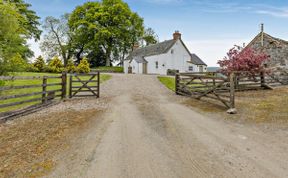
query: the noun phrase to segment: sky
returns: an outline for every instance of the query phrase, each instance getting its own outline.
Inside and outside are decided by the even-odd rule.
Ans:
[[[227,51],[235,45],[239,45],[248,44],[260,31],[260,24],[264,23],[265,32],[275,37],[281,38],[288,41],[288,0],[195,0],[123,0],[129,5],[131,9],[143,18],[145,26],[153,28],[161,41],[172,39],[172,34],[178,29],[182,35],[182,39],[192,54],[195,53],[205,62],[210,66],[218,66],[217,61],[221,59],[226,55]],[[48,16],[58,17],[65,13],[71,13],[76,6],[81,5],[88,1],[80,0],[25,0],[32,5],[31,9],[35,11],[42,21]],[[30,39],[29,43],[36,56],[42,54],[37,43]]]

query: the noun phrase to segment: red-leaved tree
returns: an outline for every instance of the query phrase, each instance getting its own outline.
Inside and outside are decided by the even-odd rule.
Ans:
[[[228,76],[231,72],[236,71],[244,71],[248,73],[249,75],[253,76],[260,73],[261,72],[265,72],[265,67],[263,66],[263,62],[267,60],[269,56],[266,53],[262,52],[258,52],[251,48],[244,48],[244,49],[238,46],[234,46],[233,48],[228,51],[226,58],[225,56],[223,60],[219,60],[218,63],[220,67],[222,68],[218,71]]]

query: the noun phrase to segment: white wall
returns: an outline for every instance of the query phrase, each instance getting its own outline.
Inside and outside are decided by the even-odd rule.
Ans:
[[[124,73],[128,74],[126,73],[128,73],[129,61],[130,60],[125,60],[124,63],[123,68],[124,66]]]
[[[167,74],[167,70],[170,69],[178,70],[181,72],[199,72],[199,68],[196,64],[189,63],[186,61],[191,61],[191,58],[189,53],[181,42],[179,39],[174,45],[167,53],[153,56],[147,56],[144,58],[148,61],[147,68],[147,73],[150,74],[158,74],[165,75]],[[128,69],[129,65],[132,67],[132,73],[138,73],[142,74],[142,72],[143,68],[142,63],[138,63],[134,60],[129,64],[128,62],[130,61],[124,61],[124,69],[125,73],[128,73]],[[193,71],[189,71],[189,66],[193,66]],[[205,66],[203,66],[203,70],[205,73],[205,68],[208,68]],[[156,62],[158,62],[158,68],[156,68]]]
[[[166,75],[168,69],[173,69],[178,70],[181,72],[188,72],[188,66],[194,64],[190,64],[186,62],[191,60],[190,54],[187,51],[179,39],[174,45],[167,53],[153,56],[145,57],[145,58],[148,62],[148,73],[151,74],[159,74]],[[156,62],[158,62],[158,70],[156,67]],[[196,66],[192,67],[196,69]]]

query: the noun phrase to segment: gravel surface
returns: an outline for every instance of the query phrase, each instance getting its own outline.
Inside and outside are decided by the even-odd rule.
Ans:
[[[113,78],[101,85],[101,99],[84,99],[70,100],[42,111],[8,123],[2,131],[9,130],[13,125],[37,118],[41,120],[43,116],[47,122],[56,118],[61,122],[51,126],[63,125],[69,130],[60,134],[58,143],[51,140],[59,138],[52,137],[50,141],[57,149],[51,148],[41,152],[47,153],[37,156],[47,158],[37,164],[36,169],[30,169],[31,175],[35,175],[47,177],[77,177],[98,178],[161,177],[244,177],[288,177],[288,153],[287,130],[262,130],[257,127],[229,121],[201,113],[185,104],[189,99],[176,95],[167,89],[158,81],[156,76],[148,75],[133,75],[113,74]],[[29,169],[29,165],[21,167],[23,171],[18,174],[8,163],[2,170],[12,177],[11,170],[17,176]],[[60,118],[64,118],[70,123],[67,128],[67,122],[62,123]],[[0,159],[7,152],[0,152]],[[63,137],[67,147],[63,147]],[[55,154],[48,154],[49,150]],[[5,170],[10,170],[10,174],[8,174]]]

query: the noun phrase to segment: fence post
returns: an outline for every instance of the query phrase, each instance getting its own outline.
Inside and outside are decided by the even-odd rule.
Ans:
[[[73,75],[74,74],[70,73],[69,87],[69,98],[72,98],[72,85]]]
[[[234,109],[235,107],[235,75],[233,71],[230,75],[230,109]]]
[[[45,76],[43,76],[42,89],[42,104],[45,104],[47,101],[47,97],[46,96],[47,92],[46,88],[47,90],[47,77]]]
[[[62,72],[62,78],[61,76],[62,82],[62,91],[61,98],[64,99],[66,98],[67,84],[67,73],[66,72]]]
[[[264,72],[260,72],[261,88],[262,87],[266,86],[265,85],[265,79]]]
[[[97,75],[97,96],[99,99],[100,95],[100,73],[98,70]]]
[[[176,95],[180,94],[178,93],[178,89],[180,78],[179,70],[176,70],[175,79],[175,91]]]

